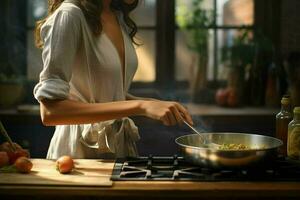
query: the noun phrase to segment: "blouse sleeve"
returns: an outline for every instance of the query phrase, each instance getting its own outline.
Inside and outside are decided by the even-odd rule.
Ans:
[[[68,98],[70,88],[69,83],[72,76],[72,67],[74,62],[80,39],[80,18],[72,13],[65,11],[61,11],[47,21],[43,26],[41,30],[41,36],[44,43],[44,47],[42,53],[43,65],[43,69],[40,74],[40,78],[39,83],[35,86],[34,90],[34,94],[35,98],[39,101],[43,99],[64,99]]]

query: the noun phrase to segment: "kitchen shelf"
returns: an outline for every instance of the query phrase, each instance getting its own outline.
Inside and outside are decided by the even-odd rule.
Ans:
[[[257,107],[240,107],[234,108],[222,107],[214,105],[203,105],[195,104],[189,103],[191,104],[185,104],[191,114],[191,115],[208,116],[274,116],[279,112],[279,108],[275,108]]]

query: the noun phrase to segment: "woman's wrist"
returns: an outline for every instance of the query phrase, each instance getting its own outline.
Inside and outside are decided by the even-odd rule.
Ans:
[[[145,100],[134,100],[136,103],[136,115],[143,116],[145,115],[145,107],[144,103],[145,105]]]

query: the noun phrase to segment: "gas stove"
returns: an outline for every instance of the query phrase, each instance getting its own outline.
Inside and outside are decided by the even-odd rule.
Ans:
[[[182,157],[175,156],[169,157],[159,157],[153,156],[122,159],[118,159],[115,164],[112,175],[111,180],[116,181],[194,181],[287,181],[296,182],[300,181],[300,164],[296,162],[293,162],[283,157],[280,157],[271,164],[267,166],[256,167],[240,169],[212,169],[191,164]]]

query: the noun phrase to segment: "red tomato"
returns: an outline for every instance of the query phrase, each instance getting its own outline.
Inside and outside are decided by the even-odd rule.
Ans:
[[[7,152],[8,156],[9,156],[9,160],[10,164],[12,164],[20,157],[25,157],[29,158],[29,154],[27,150],[22,149],[18,149],[14,152]]]
[[[73,170],[74,166],[74,162],[72,158],[69,156],[63,156],[59,158],[56,162],[56,167],[59,172],[63,174],[69,173]]]
[[[4,166],[9,165],[9,158],[7,153],[3,151],[1,151],[0,154],[0,168]]]
[[[230,88],[228,97],[227,102],[228,106],[233,107],[234,107],[238,106],[239,102],[238,99],[238,95],[236,90],[232,88]]]
[[[223,106],[225,106],[227,103],[228,96],[229,94],[229,90],[227,89],[218,89],[215,96],[215,99],[218,105]]]
[[[32,162],[26,157],[19,157],[15,162],[14,164],[18,172],[25,173],[29,173],[31,170],[33,166]]]
[[[30,155],[29,152],[27,150],[23,149],[22,148],[22,147],[15,143],[14,144],[16,148],[16,151],[12,151],[14,150],[12,149],[10,144],[7,142],[6,142],[0,145],[0,151],[5,151],[7,154],[9,158],[9,163],[12,164],[18,159],[16,158],[23,157],[28,157],[29,159]]]

